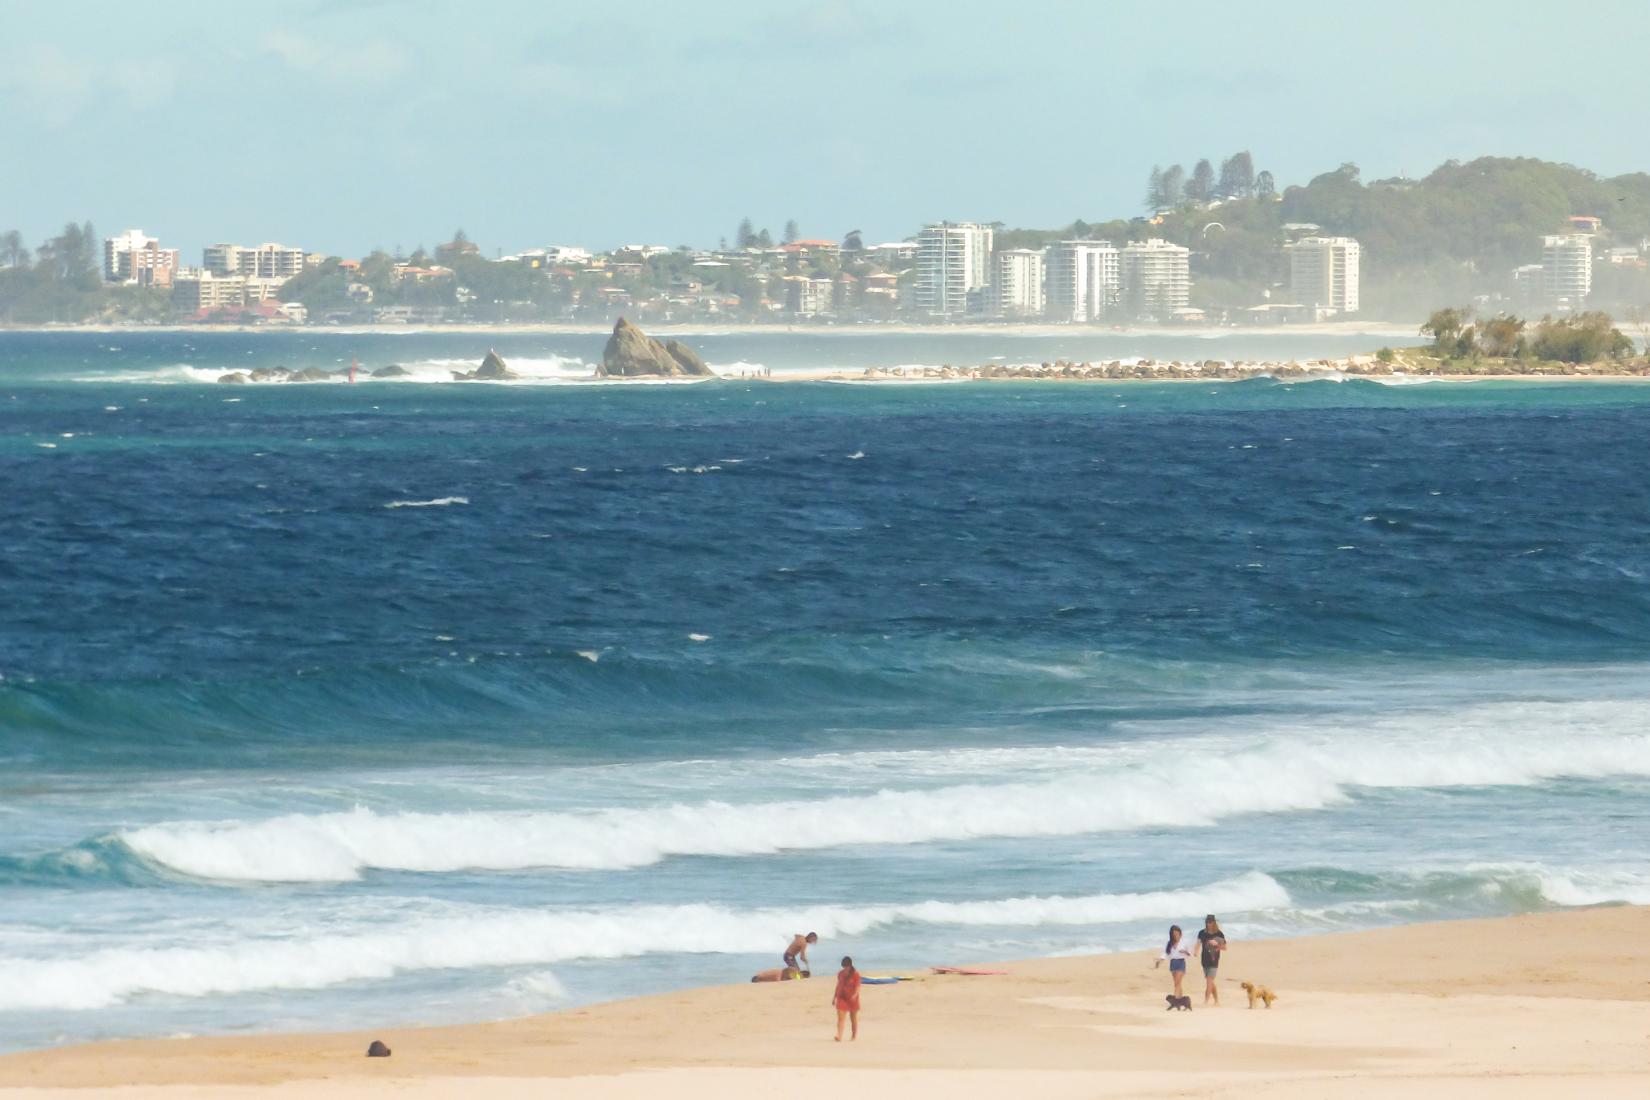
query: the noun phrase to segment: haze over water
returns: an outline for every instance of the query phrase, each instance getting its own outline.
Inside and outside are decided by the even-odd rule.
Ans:
[[[1239,938],[1623,900],[1650,903],[1641,839],[1650,823],[1650,451],[1650,387],[1589,383],[982,383],[864,386],[717,381],[686,386],[429,384],[493,346],[540,384],[586,376],[600,336],[0,334],[0,563],[6,594],[0,668],[0,1048],[109,1036],[468,1020],[750,976],[806,927],[871,970],[1153,945],[1167,924],[1215,911]],[[1369,349],[1358,338],[727,335],[692,340],[721,369],[806,369],[1076,358],[1313,358]],[[408,366],[413,381],[228,387],[209,379],[259,365],[336,367]]]

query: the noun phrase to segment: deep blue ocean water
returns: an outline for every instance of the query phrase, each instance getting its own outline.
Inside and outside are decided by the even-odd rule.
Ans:
[[[1650,898],[1650,387],[1627,383],[1107,383],[579,385],[601,336],[0,334],[0,1049],[109,1036],[469,1020],[749,976],[805,928],[873,970],[1155,945],[1167,925],[1217,910],[1236,939]],[[1118,357],[1308,358],[1365,349],[1355,338],[724,335],[690,340],[725,371]],[[414,381],[230,387],[209,379],[255,365],[336,366],[408,364]],[[434,384],[491,344],[531,375],[530,385]]]

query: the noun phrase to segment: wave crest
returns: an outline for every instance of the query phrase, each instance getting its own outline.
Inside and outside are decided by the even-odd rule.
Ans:
[[[1238,913],[1289,905],[1289,894],[1270,876],[1254,872],[1228,880],[1188,889],[1075,897],[1035,897],[963,902],[926,901],[852,908],[834,906],[741,910],[712,905],[643,906],[600,910],[552,911],[449,906],[438,912],[384,923],[384,928],[279,939],[229,931],[220,942],[202,946],[112,948],[80,956],[47,960],[0,959],[0,1010],[97,1009],[146,995],[199,997],[272,990],[309,990],[417,971],[546,965],[573,960],[635,957],[662,950],[694,954],[751,954],[752,946],[772,942],[775,928],[807,927],[827,938],[855,936],[896,923],[971,925],[1091,924],[1173,916],[1210,910]],[[553,974],[541,971],[524,978],[536,996],[560,996],[562,991]]]
[[[164,823],[123,831],[114,838],[151,863],[196,878],[226,881],[350,882],[369,869],[429,872],[547,868],[602,870],[643,867],[673,856],[739,857],[847,846],[1082,835],[1150,828],[1199,828],[1242,814],[1313,811],[1346,801],[1360,788],[1445,788],[1531,785],[1559,777],[1650,776],[1650,735],[1626,732],[1603,721],[1588,730],[1590,708],[1555,708],[1552,722],[1539,737],[1506,738],[1495,725],[1496,708],[1478,716],[1478,725],[1399,739],[1345,736],[1345,731],[1271,738],[1195,737],[1127,748],[1110,755],[1071,754],[1072,773],[1058,778],[999,783],[977,782],[823,798],[747,803],[719,801],[585,811],[376,812],[366,808],[247,821]],[[1213,762],[1211,767],[1187,768],[1199,758]]]

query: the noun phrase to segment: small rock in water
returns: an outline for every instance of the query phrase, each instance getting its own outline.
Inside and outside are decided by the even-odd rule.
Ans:
[[[452,371],[452,378],[457,381],[499,381],[520,379],[520,375],[507,367],[503,359],[490,349],[479,367],[469,372]]]

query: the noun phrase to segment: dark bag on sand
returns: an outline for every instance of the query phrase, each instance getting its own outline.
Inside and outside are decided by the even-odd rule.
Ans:
[[[374,1040],[369,1046],[367,1053],[367,1057],[388,1057],[392,1054],[390,1048],[380,1040]]]

